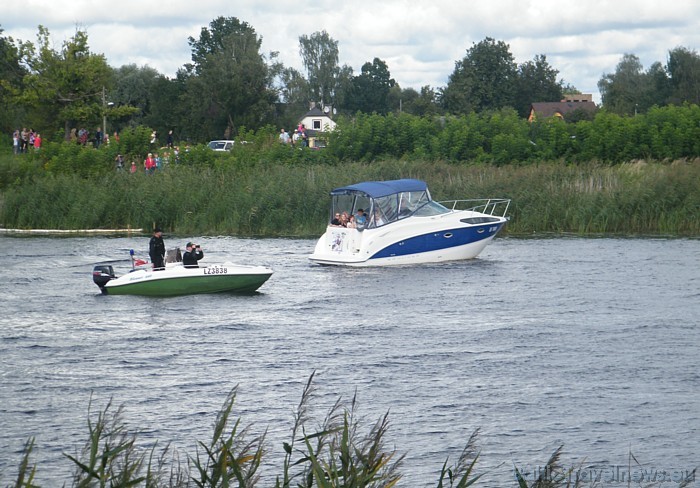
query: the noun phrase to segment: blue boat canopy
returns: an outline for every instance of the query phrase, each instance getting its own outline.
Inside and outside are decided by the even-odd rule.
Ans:
[[[378,198],[402,192],[418,192],[427,190],[427,184],[421,180],[411,179],[399,179],[401,180],[375,181],[363,182],[335,189],[330,192],[331,196],[347,194],[358,192],[366,193],[370,198]]]

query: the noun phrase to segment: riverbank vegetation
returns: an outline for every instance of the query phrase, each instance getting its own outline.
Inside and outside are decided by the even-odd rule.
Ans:
[[[646,114],[628,118],[601,112],[591,121],[568,123],[553,119],[529,123],[510,110],[448,118],[367,115],[340,119],[336,130],[327,135],[328,148],[318,149],[279,143],[277,128],[268,126],[256,131],[244,131],[231,152],[214,152],[204,145],[160,149],[151,143],[151,128],[140,126],[123,131],[119,140],[96,148],[69,142],[49,142],[37,151],[17,155],[0,153],[0,225],[9,228],[76,229],[151,229],[157,224],[172,233],[253,236],[314,236],[321,233],[327,221],[328,193],[334,187],[366,180],[417,178],[427,181],[435,200],[493,197],[511,198],[509,234],[551,233],[697,236],[700,232],[700,106],[653,108]],[[146,174],[142,163],[148,152],[159,153],[161,164],[153,174]],[[116,169],[117,156],[123,156],[124,169]],[[136,173],[128,171],[133,161]]]
[[[577,164],[547,163],[497,166],[482,164],[460,165],[438,162],[395,160],[326,165],[322,153],[307,151],[314,157],[299,164],[285,164],[214,154],[195,148],[189,157],[193,160],[173,163],[151,175],[112,170],[88,177],[68,171],[46,173],[40,159],[0,157],[0,173],[16,182],[5,186],[0,195],[0,225],[6,228],[30,229],[143,229],[147,233],[157,224],[173,234],[259,236],[316,236],[322,233],[328,218],[328,193],[332,188],[365,180],[416,178],[426,180],[435,200],[490,197],[511,197],[510,220],[504,231],[515,236],[548,233],[696,236],[700,234],[700,160],[678,160],[671,163],[637,162],[614,165],[595,163]],[[83,164],[87,171],[100,163],[91,160],[83,163],[74,158],[75,165]]]
[[[293,413],[293,424],[289,441],[272,449],[283,456],[279,474],[262,472],[270,451],[266,442],[266,431],[255,433],[252,425],[244,426],[241,417],[234,419],[233,410],[238,388],[230,392],[216,417],[211,441],[197,441],[195,453],[183,456],[156,442],[149,447],[140,444],[138,431],[127,424],[124,407],[113,408],[111,399],[97,415],[88,410],[88,435],[84,446],[73,454],[64,452],[67,462],[72,464],[74,474],[68,486],[81,487],[224,487],[233,486],[252,488],[256,486],[327,488],[393,487],[401,482],[405,456],[395,448],[388,448],[389,413],[382,414],[366,432],[357,410],[357,397],[345,404],[340,397],[320,421],[311,414],[315,388],[312,374],[305,386],[299,403]],[[590,476],[591,469],[583,469],[581,465],[565,468],[562,459],[563,450],[561,446],[533,472],[513,467],[512,483],[498,485],[540,488],[597,486],[602,480]],[[459,456],[455,460],[446,459],[439,471],[436,482],[436,488],[479,486],[481,477],[489,477],[489,472],[479,470],[478,428],[469,436]],[[681,488],[695,482],[695,470],[653,474],[643,467],[630,452],[629,475],[639,468],[637,479],[623,479],[627,486],[660,487],[671,481]],[[35,439],[31,438],[25,443],[15,480],[14,487],[38,487],[36,476],[47,477],[33,461]],[[497,482],[492,479],[482,483],[487,486]]]

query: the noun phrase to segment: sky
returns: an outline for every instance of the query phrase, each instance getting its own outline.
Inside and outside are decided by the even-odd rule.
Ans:
[[[507,43],[516,63],[521,64],[543,54],[562,80],[600,101],[597,84],[601,77],[614,71],[625,53],[637,55],[646,71],[653,62],[667,63],[669,51],[680,46],[693,50],[700,48],[700,2],[696,0],[673,0],[667,4],[654,0],[472,0],[409,0],[326,0],[279,2],[244,0],[124,0],[113,2],[86,0],[24,0],[20,3],[4,1],[0,7],[0,26],[3,36],[35,43],[39,25],[47,27],[56,50],[79,29],[87,32],[91,52],[104,54],[109,65],[116,68],[128,64],[151,67],[171,78],[181,66],[192,60],[188,37],[198,38],[202,28],[218,17],[235,17],[253,27],[262,40],[262,53],[278,52],[280,61],[286,66],[302,70],[298,37],[325,30],[339,45],[339,65],[348,65],[359,75],[363,64],[378,58],[386,63],[393,79],[403,88],[444,87],[457,62],[463,58],[470,47],[488,37]]]

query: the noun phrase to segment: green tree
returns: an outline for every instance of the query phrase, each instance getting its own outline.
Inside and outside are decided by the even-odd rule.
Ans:
[[[185,85],[178,78],[173,79],[158,73],[149,83],[147,98],[148,102],[139,119],[139,124],[135,124],[133,118],[129,126],[144,125],[154,129],[161,135],[160,142],[165,144],[167,131],[173,130],[175,141],[186,140],[185,123],[188,119],[188,114],[183,109],[183,105],[180,101],[181,97],[185,90]]]
[[[672,90],[671,81],[665,68],[660,62],[654,62],[647,71],[647,75],[649,78],[649,82],[651,86],[648,95],[648,99],[645,103],[645,107],[662,106],[668,104],[671,99]]]
[[[353,111],[360,111],[366,113],[371,113],[375,112],[384,115],[389,112],[389,94],[392,87],[396,84],[394,79],[392,79],[388,68],[385,62],[378,58],[374,58],[373,63],[367,62],[361,67],[361,74],[353,78],[353,95],[351,99],[347,101],[346,106]]]
[[[514,59],[506,43],[488,37],[468,49],[465,57],[455,63],[455,69],[448,79],[447,86],[442,90],[441,97],[442,104],[448,112],[456,114],[464,114],[474,111],[480,112],[487,109],[498,109],[513,105],[515,101],[515,90],[518,72]]]
[[[139,108],[141,116],[149,112],[150,97],[154,84],[160,75],[158,71],[148,66],[139,67],[133,63],[129,65],[125,65],[114,70],[114,84],[109,93],[109,99],[115,103],[130,105]],[[141,121],[135,118],[136,123]]]
[[[189,115],[189,131],[195,139],[203,140],[209,138],[232,137],[240,127],[259,128],[270,119],[276,95],[271,86],[270,74],[264,57],[260,52],[262,40],[251,25],[234,17],[218,17],[207,27],[202,28],[198,39],[189,38],[192,54],[192,64],[187,64],[178,75],[180,80],[185,82],[186,88],[183,98],[184,107]]]
[[[22,47],[22,59],[29,71],[25,78],[24,100],[28,105],[34,115],[34,120],[52,124],[62,123],[65,139],[69,138],[70,130],[75,124],[88,125],[100,125],[104,114],[103,90],[110,85],[111,71],[103,55],[90,52],[87,32],[78,29],[73,37],[63,42],[61,50],[57,51],[52,48],[49,30],[40,25],[37,37],[38,47],[26,42]],[[43,127],[44,133],[49,127]]]
[[[18,98],[21,92],[22,86],[22,80],[26,73],[26,71],[20,63],[20,52],[13,38],[1,36],[4,29],[0,28],[0,129],[4,133],[10,132],[18,128],[22,121],[22,107],[18,102]]]
[[[525,117],[529,113],[530,107],[533,102],[557,102],[561,100],[563,95],[563,82],[557,79],[559,72],[549,65],[545,55],[536,55],[532,61],[528,61],[520,65],[518,68],[515,99],[515,107],[521,117]]]
[[[306,72],[310,90],[310,97],[312,101],[325,105],[337,105],[336,97],[339,87],[340,68],[338,61],[338,42],[331,38],[325,30],[320,32],[315,32],[309,36],[303,35],[299,37],[299,45],[302,62]]]
[[[669,57],[667,65],[667,70],[670,77],[670,81],[672,92],[669,102],[676,104],[680,104],[684,102],[688,102],[694,104],[700,104],[700,57],[696,51],[681,47],[677,47],[669,52]]]
[[[630,115],[645,111],[644,101],[648,99],[648,93],[651,87],[650,78],[644,73],[642,64],[637,56],[632,54],[624,54],[621,60],[616,67],[615,74],[605,74],[598,84],[603,105],[609,112],[621,115]]]
[[[350,112],[349,110],[345,110],[345,108],[348,104],[353,94],[354,85],[353,82],[354,77],[352,68],[346,64],[340,67],[337,79],[336,88],[334,98],[333,107],[343,110],[345,112]]]
[[[164,77],[156,70],[148,66],[138,67],[134,64],[129,64],[113,70],[113,77],[112,89],[105,91],[105,100],[108,105],[105,109],[108,122],[108,133],[119,132],[127,126],[133,127],[139,125],[149,125],[151,121],[148,116],[153,110],[155,97],[168,89],[159,84],[159,80]],[[171,102],[168,113],[172,113],[176,110],[177,106]]]
[[[298,122],[300,118],[309,108],[309,85],[303,74],[294,68],[284,67],[279,74],[281,88],[280,89],[280,102],[278,110],[278,125],[281,127],[290,127]]]
[[[435,90],[428,85],[422,86],[419,92],[412,88],[403,89],[397,84],[391,88],[389,95],[389,102],[390,110],[395,113],[403,113],[420,116],[432,116],[441,113],[440,107],[437,102],[437,94]]]

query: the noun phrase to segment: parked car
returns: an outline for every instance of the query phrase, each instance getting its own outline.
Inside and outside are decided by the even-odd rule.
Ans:
[[[215,151],[230,151],[233,147],[235,141],[231,140],[215,140],[208,143],[208,147]]]

